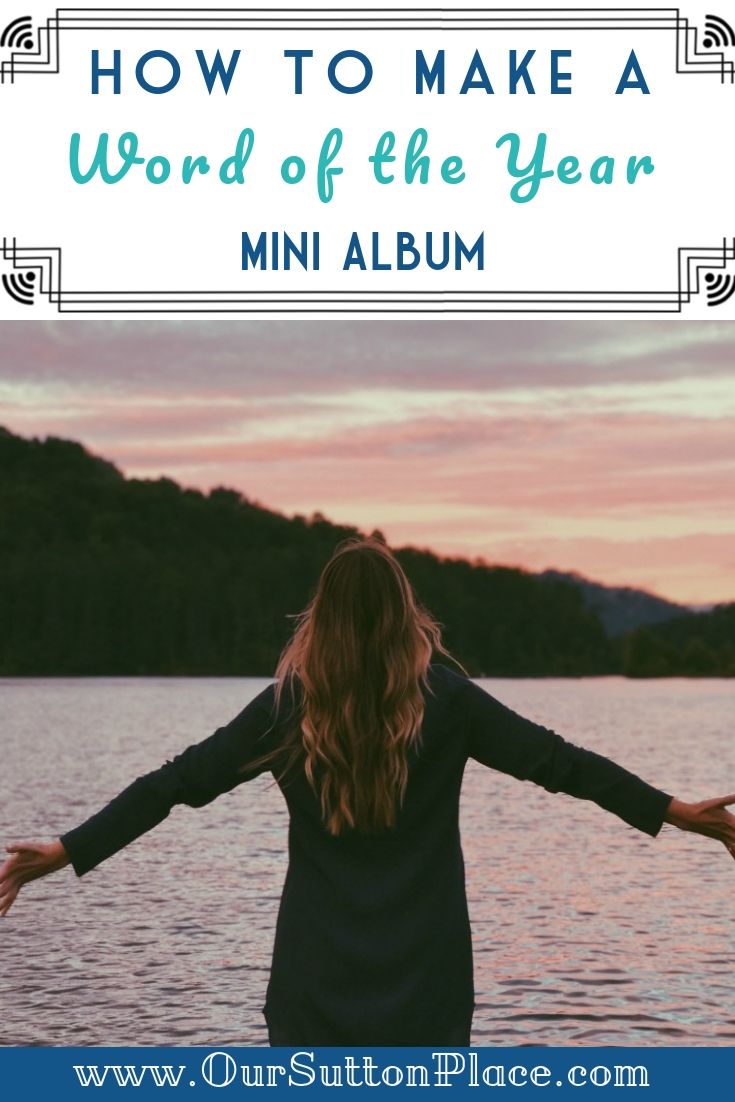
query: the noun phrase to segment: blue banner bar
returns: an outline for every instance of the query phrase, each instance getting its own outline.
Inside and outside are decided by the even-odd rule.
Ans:
[[[513,1094],[523,1087],[522,1097],[541,1091],[555,1098],[571,1095],[586,1097],[601,1090],[623,1091],[626,1098],[639,1093],[648,1102],[676,1102],[722,1091],[721,1098],[731,1098],[735,1071],[735,1048],[561,1048],[539,1047],[459,1049],[406,1048],[350,1049],[305,1047],[301,1049],[267,1048],[136,1047],[0,1048],[1,1098],[28,1102],[132,1095],[135,1099],[164,1098],[178,1092],[191,1100],[241,1096],[243,1091],[265,1096],[277,1091],[376,1090],[407,1098],[430,1089],[452,1090],[457,1096],[480,1098],[489,1090]]]

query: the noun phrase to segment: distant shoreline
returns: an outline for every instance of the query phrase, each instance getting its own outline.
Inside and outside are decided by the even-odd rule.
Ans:
[[[269,682],[275,681],[272,676],[256,674],[207,673],[85,674],[17,674],[0,672],[0,682],[49,681],[113,681],[117,682],[132,681],[226,681],[231,682],[239,680]],[[584,681],[588,682],[617,680],[635,683],[667,681],[684,681],[698,683],[709,681],[729,682],[735,679],[735,675],[713,674],[693,675],[675,674],[644,676],[632,676],[619,672],[596,674],[559,674],[553,673],[542,675],[483,674],[471,676],[472,681],[510,681],[514,682],[537,681]]]

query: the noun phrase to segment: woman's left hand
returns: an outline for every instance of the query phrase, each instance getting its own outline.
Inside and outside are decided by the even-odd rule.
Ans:
[[[734,859],[735,857],[735,816],[725,809],[735,803],[735,793],[727,796],[710,799],[694,803],[687,803],[674,799],[670,803],[665,820],[681,829],[711,837],[723,843]]]
[[[23,885],[57,870],[69,864],[69,858],[60,840],[56,840],[50,843],[32,842],[20,842],[8,844],[5,848],[9,856],[0,867],[0,917],[5,917]]]

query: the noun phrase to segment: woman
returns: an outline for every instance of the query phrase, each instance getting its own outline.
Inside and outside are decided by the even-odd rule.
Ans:
[[[653,837],[665,822],[721,840],[735,856],[735,817],[724,809],[735,795],[691,805],[675,799],[598,754],[573,746],[555,733],[514,713],[466,678],[430,660],[443,649],[437,624],[418,604],[401,566],[382,542],[355,539],[340,547],[322,572],[315,597],[301,617],[278,665],[275,683],[254,699],[232,722],[130,785],[100,812],[50,844],[18,843],[6,847],[10,855],[0,870],[0,913],[6,914],[23,884],[71,863],[79,877],[163,820],[176,803],[199,807],[268,769],[278,779],[289,809],[289,865],[280,906],[265,1011],[271,1045],[469,1045],[473,1003],[472,953],[458,821],[460,787],[467,758],[541,786],[590,800]]]

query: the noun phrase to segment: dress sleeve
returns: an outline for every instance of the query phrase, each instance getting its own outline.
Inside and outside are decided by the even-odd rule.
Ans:
[[[267,770],[268,761],[243,771],[242,767],[271,750],[268,737],[274,726],[274,692],[271,686],[253,700],[227,725],[218,729],[202,742],[192,745],[159,768],[136,779],[99,811],[80,825],[61,835],[60,840],[77,875],[81,876],[163,821],[177,803],[200,808],[227,791]]]
[[[606,757],[568,742],[558,734],[519,715],[471,682],[467,682],[461,696],[468,743],[468,756],[485,765],[523,780],[529,780],[552,792],[563,792],[582,799],[591,800],[637,829],[655,838],[661,828],[672,796],[652,786]]]

